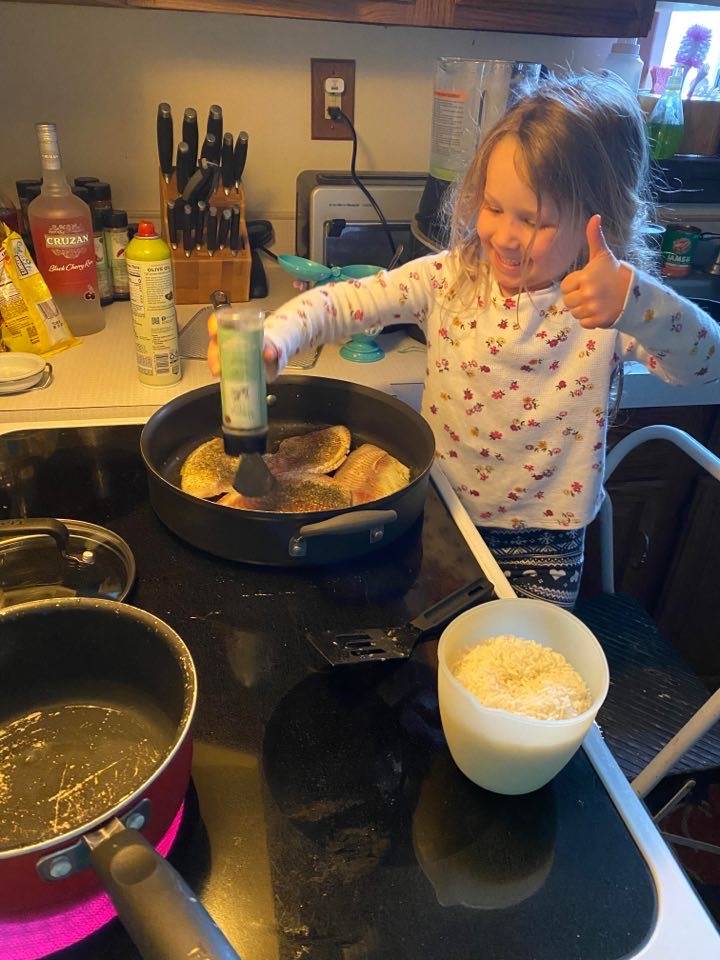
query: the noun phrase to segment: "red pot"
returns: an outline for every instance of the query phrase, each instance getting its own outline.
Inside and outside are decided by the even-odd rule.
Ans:
[[[193,661],[185,644],[170,627],[145,611],[112,601],[73,598],[32,602],[0,611],[0,912],[4,918],[28,917],[80,903],[103,888],[109,893],[123,923],[143,955],[154,960],[192,955],[226,960],[238,956],[178,874],[154,849],[168,830],[184,798],[189,783],[192,749],[190,731],[196,705],[197,683]]]

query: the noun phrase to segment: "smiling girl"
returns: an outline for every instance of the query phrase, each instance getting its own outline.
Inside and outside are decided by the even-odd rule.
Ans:
[[[592,76],[547,81],[513,106],[483,141],[456,196],[450,249],[366,279],[319,287],[297,296],[267,320],[265,358],[271,378],[295,352],[318,342],[341,340],[374,324],[417,322],[427,338],[427,365],[422,412],[433,429],[441,466],[519,595],[536,596],[571,608],[576,599],[582,567],[585,529],[600,508],[611,378],[623,360],[639,360],[655,375],[670,383],[705,383],[720,378],[720,337],[714,320],[650,276],[651,257],[643,237],[647,221],[648,153],[642,115],[635,99],[624,86]],[[218,372],[217,349],[211,324],[210,365]]]

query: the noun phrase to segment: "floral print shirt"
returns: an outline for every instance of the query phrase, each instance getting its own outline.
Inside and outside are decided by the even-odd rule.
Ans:
[[[297,296],[267,320],[266,335],[278,349],[281,368],[296,351],[316,343],[344,339],[375,324],[417,322],[427,338],[427,363],[422,412],[434,431],[437,458],[476,525],[510,528],[576,528],[588,525],[601,505],[611,378],[621,360],[635,359],[669,383],[705,383],[720,378],[720,335],[714,319],[651,277],[635,270],[623,312],[612,328],[585,330],[564,305],[558,284],[542,290],[507,298],[491,279],[483,296],[464,281],[455,254],[446,252],[408,262],[403,267],[368,278],[318,287]]]

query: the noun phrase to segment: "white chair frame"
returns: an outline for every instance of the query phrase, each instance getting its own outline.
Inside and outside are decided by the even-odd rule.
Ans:
[[[676,763],[720,718],[720,690],[717,690],[694,715],[656,755],[632,782],[631,786],[637,795],[643,799],[663,779]],[[666,425],[654,425],[638,429],[621,440],[608,454],[604,479],[606,483],[625,456],[641,444],[651,440],[666,440],[678,447],[716,479],[720,482],[720,459],[683,430]],[[603,592],[615,593],[613,559],[614,546],[613,533],[613,513],[610,498],[606,494],[599,516],[601,551],[601,574]]]

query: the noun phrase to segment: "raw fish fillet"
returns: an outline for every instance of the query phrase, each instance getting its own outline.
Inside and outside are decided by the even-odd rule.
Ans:
[[[180,475],[180,484],[183,491],[195,497],[204,498],[216,497],[231,490],[234,479],[238,469],[239,457],[230,457],[224,451],[224,446],[222,438],[215,438],[202,444],[189,455],[182,465]]]
[[[255,510],[283,513],[298,513],[337,510],[352,506],[350,495],[332,479],[324,476],[298,477],[285,476],[278,478],[274,489],[261,498],[248,498],[234,491],[224,496],[217,502],[222,505],[238,509]]]
[[[288,475],[321,475],[330,473],[337,469],[345,462],[350,448],[351,440],[350,430],[344,426],[338,425],[299,436],[287,438],[281,441],[275,453],[266,455],[265,460],[270,470],[275,476]]]
[[[351,452],[344,464],[335,475],[334,481],[351,496],[353,505],[366,503],[389,495],[404,488],[410,481],[410,469],[382,449],[372,444],[364,444]]]

